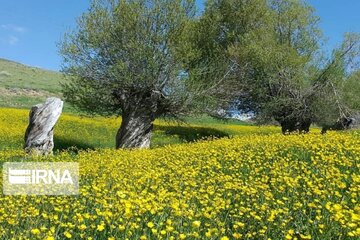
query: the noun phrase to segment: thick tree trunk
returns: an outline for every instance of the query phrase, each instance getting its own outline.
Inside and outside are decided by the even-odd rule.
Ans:
[[[158,107],[157,102],[158,97],[156,94],[152,94],[152,92],[141,92],[137,93],[128,93],[126,97],[123,97],[122,112],[122,122],[120,128],[117,133],[116,138],[116,148],[149,148],[150,146],[151,135],[156,113]]]
[[[166,109],[163,104],[160,104],[160,100],[164,99],[163,95],[159,91],[150,90],[140,91],[136,89],[128,89],[126,90],[120,90],[114,94],[121,104],[122,114],[122,122],[116,136],[116,148],[149,148],[153,126],[153,122],[157,116],[161,115]]]
[[[343,117],[339,119],[337,119],[339,120],[335,123],[331,125],[327,125],[323,126],[321,133],[321,134],[325,134],[328,130],[346,130],[352,128],[352,127],[355,123],[355,119],[353,118]]]
[[[123,113],[121,126],[117,133],[116,140],[116,148],[150,148],[150,143],[153,124],[154,119],[150,115],[145,112],[142,113],[137,111],[127,113]]]
[[[290,119],[292,120],[280,121],[279,122],[282,128],[282,133],[284,134],[291,133],[297,131],[300,133],[304,134],[309,132],[311,124],[311,121],[309,120],[302,120]]]

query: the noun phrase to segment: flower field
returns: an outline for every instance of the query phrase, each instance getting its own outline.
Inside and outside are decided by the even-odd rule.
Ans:
[[[92,119],[63,115],[55,131],[58,143],[64,146],[51,158],[33,158],[24,155],[21,149],[22,138],[27,122],[27,112],[22,110],[0,109],[0,161],[75,161],[80,163],[80,196],[0,196],[0,239],[182,239],[322,239],[360,239],[360,133],[353,131],[342,133],[330,132],[322,137],[317,130],[307,135],[282,136],[278,128],[220,124],[210,127],[193,126],[183,127],[158,121],[155,127],[155,139],[169,138],[165,144],[159,144],[148,150],[112,150],[111,139],[119,124],[119,119]],[[210,139],[192,143],[185,143],[194,138],[192,129],[202,138],[208,138],[212,133],[221,139]],[[65,148],[72,145],[83,146],[75,152]],[[88,145],[94,150],[85,150]]]
[[[55,143],[55,150],[64,150],[75,146],[79,149],[110,148],[114,148],[115,144],[115,136],[121,122],[120,118],[105,118],[97,117],[93,118],[85,117],[81,117],[73,115],[63,114],[56,126],[54,139]],[[219,123],[185,124],[179,125],[179,123],[156,120],[154,125],[154,133],[152,139],[152,147],[157,147],[172,144],[182,143],[212,137],[226,137],[232,135],[266,134],[278,132],[280,130],[275,127],[258,127],[238,125],[231,125],[223,123]],[[28,110],[0,108],[0,150],[7,148],[16,149],[22,148],[24,141],[24,135],[28,122]]]

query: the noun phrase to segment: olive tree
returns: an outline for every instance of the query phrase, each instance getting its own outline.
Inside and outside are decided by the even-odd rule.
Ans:
[[[187,46],[186,37],[187,33],[195,14],[195,6],[193,0],[94,0],[89,10],[78,19],[77,28],[65,34],[60,44],[60,53],[64,60],[62,71],[66,74],[67,80],[63,84],[63,92],[66,100],[81,109],[93,113],[104,115],[122,115],[121,125],[116,136],[116,148],[145,148],[150,146],[150,138],[154,119],[166,114],[176,114],[184,110],[190,98],[190,78],[183,66],[183,54]]]
[[[319,19],[314,13],[314,9],[303,0],[258,0],[254,1],[238,0],[213,0],[208,3],[203,19],[204,23],[209,22],[210,34],[204,36],[200,42],[203,49],[200,62],[204,59],[219,55],[226,56],[225,59],[230,59],[229,64],[235,64],[236,68],[232,75],[232,80],[224,82],[226,86],[219,89],[228,89],[225,94],[218,96],[225,108],[234,105],[242,112],[252,112],[260,123],[276,120],[282,127],[283,133],[299,130],[307,133],[311,124],[316,123],[322,126],[348,114],[347,102],[344,96],[345,91],[342,85],[346,82],[349,65],[358,56],[356,37],[347,37],[341,47],[335,50],[333,55],[326,61],[321,50],[322,35],[318,25]]]
[[[246,111],[251,111],[255,113],[257,118],[260,122],[266,122],[275,119],[282,127],[283,133],[299,129],[307,133],[312,122],[312,114],[308,89],[311,85],[311,80],[309,76],[312,74],[314,67],[314,58],[318,52],[321,33],[317,25],[318,19],[314,14],[313,9],[303,1],[296,1],[282,0],[280,1],[266,1],[268,6],[267,14],[268,18],[264,20],[262,27],[253,31],[242,39],[242,44],[233,49],[233,53],[241,65],[246,65],[244,77],[238,78],[239,83],[239,109]]]
[[[360,34],[349,33],[345,35],[343,43],[333,51],[332,56],[316,74],[312,86],[312,106],[314,113],[314,122],[326,129],[331,129],[333,124],[338,124],[338,129],[344,129],[348,119],[355,115],[360,110],[358,92],[360,88],[360,82],[357,76],[359,70],[360,46]]]

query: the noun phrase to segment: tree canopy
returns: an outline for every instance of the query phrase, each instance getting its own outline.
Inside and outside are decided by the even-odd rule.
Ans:
[[[60,52],[64,59],[63,71],[70,79],[62,86],[66,100],[87,111],[107,115],[121,114],[123,120],[117,136],[117,147],[149,147],[153,119],[166,115],[176,116],[180,113],[203,112],[216,114],[222,109],[235,108],[242,112],[252,112],[260,123],[274,120],[280,123],[284,132],[297,130],[308,132],[310,124],[315,123],[324,126],[350,116],[360,109],[356,92],[360,87],[358,65],[360,49],[359,36],[355,34],[346,35],[343,44],[333,51],[332,55],[327,57],[321,47],[325,42],[318,24],[319,20],[311,6],[302,0],[207,0],[203,14],[197,15],[194,0],[94,0],[90,9],[79,18],[77,28],[66,34],[60,46]]]
[[[133,98],[129,96],[136,93],[153,95],[154,100],[164,102],[164,105],[159,104],[154,114],[161,114],[172,109],[166,109],[166,102],[171,100],[162,96],[174,96],[177,102],[182,99],[176,99],[178,92],[176,88],[184,87],[185,83],[181,81],[182,61],[176,56],[182,45],[180,41],[188,23],[194,16],[194,3],[190,1],[165,1],[161,0],[145,1],[111,1],[97,0],[92,2],[90,10],[79,19],[77,29],[65,35],[61,45],[61,53],[64,58],[63,71],[72,79],[64,84],[64,93],[68,101],[83,109],[102,114],[112,114],[120,113],[125,103]]]
[[[350,109],[349,102],[342,95],[350,94],[351,89],[345,90],[344,85],[348,85],[349,72],[353,72],[357,67],[351,65],[359,55],[359,40],[355,33],[345,36],[344,43],[327,59],[321,47],[324,43],[321,31],[318,25],[319,19],[314,13],[314,9],[304,1],[283,0],[271,1],[223,0],[219,1],[208,1],[204,15],[201,17],[199,27],[204,31],[199,31],[200,35],[197,47],[202,53],[192,67],[195,69],[210,58],[224,57],[228,69],[235,65],[235,70],[227,82],[229,87],[225,93],[217,96],[225,109],[234,104],[241,112],[250,112],[254,114],[259,122],[268,122],[273,119],[279,122],[283,127],[284,132],[298,129],[307,132],[311,123],[325,125],[336,122],[338,118],[350,116],[355,109]],[[352,85],[360,84],[352,80]]]
[[[187,99],[187,78],[183,71],[183,60],[180,53],[182,48],[186,47],[182,40],[187,30],[187,26],[194,16],[194,2],[190,0],[130,0],[126,1],[94,0],[89,11],[78,20],[78,27],[72,32],[66,34],[61,45],[61,53],[64,58],[64,65],[63,70],[70,78],[63,86],[64,95],[68,101],[82,109],[105,115],[121,114],[123,118],[122,125],[117,137],[117,147],[124,147],[149,146],[152,123],[155,118],[164,114],[174,114],[181,111]]]

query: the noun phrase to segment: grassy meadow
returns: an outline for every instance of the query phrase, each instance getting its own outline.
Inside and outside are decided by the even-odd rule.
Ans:
[[[61,74],[29,67],[6,60],[0,60],[0,162],[23,161],[45,161],[78,162],[80,166],[80,195],[75,197],[63,196],[8,196],[0,195],[0,239],[86,239],[90,240],[139,239],[264,239],[268,240],[287,239],[360,239],[360,171],[360,134],[355,131],[339,133],[332,132],[322,137],[319,129],[313,128],[310,134],[282,136],[278,127],[270,126],[260,127],[236,120],[222,121],[203,116],[186,118],[186,123],[161,120],[155,120],[151,149],[145,150],[114,150],[115,136],[121,122],[121,118],[86,117],[77,115],[66,103],[64,111],[55,128],[55,155],[47,158],[27,156],[23,153],[24,133],[28,123],[29,108],[51,96],[59,96]]]
[[[360,183],[360,134],[355,131],[340,133],[331,132],[323,136],[314,128],[310,134],[282,136],[278,127],[266,127],[248,126],[234,122],[222,122],[211,120],[192,119],[187,125],[159,120],[155,122],[152,148],[147,150],[114,150],[114,136],[122,119],[116,118],[90,118],[63,114],[55,129],[56,153],[50,158],[26,156],[22,150],[23,136],[27,123],[28,110],[4,108],[0,110],[0,162],[13,161],[77,161],[80,165],[80,195],[75,197],[65,196],[0,196],[0,239],[7,239],[217,239],[360,239],[360,207],[359,203]]]
[[[61,89],[60,83],[63,79],[62,74],[53,71],[45,70],[39,68],[27,66],[22,64],[7,60],[3,59],[0,59],[0,84],[2,87],[24,89],[32,89],[49,92],[57,94]]]
[[[28,108],[40,102],[44,102],[47,97],[52,96],[61,96],[60,92],[61,88],[60,83],[64,80],[62,74],[56,72],[28,66],[4,59],[0,59],[0,107]]]
[[[215,120],[208,117],[201,116],[197,118],[196,117],[184,119],[187,122],[180,122],[161,120],[156,120],[154,126],[154,133],[152,139],[152,148],[154,148],[166,145],[183,143],[197,141],[202,139],[225,138],[240,134],[251,134],[255,133],[262,134],[267,134],[277,132],[279,128],[273,127],[256,127],[248,125],[244,122],[234,120],[224,121]],[[69,149],[81,150],[101,148],[114,148],[115,144],[115,135],[121,123],[121,118],[110,118],[96,117],[92,118],[83,116],[78,116],[71,114],[63,114],[60,118],[56,126],[54,139],[55,145],[55,151],[61,151]],[[7,149],[20,149],[24,143],[24,135],[28,122],[28,110],[5,108],[0,109],[0,134],[2,137],[0,140],[0,150]]]

